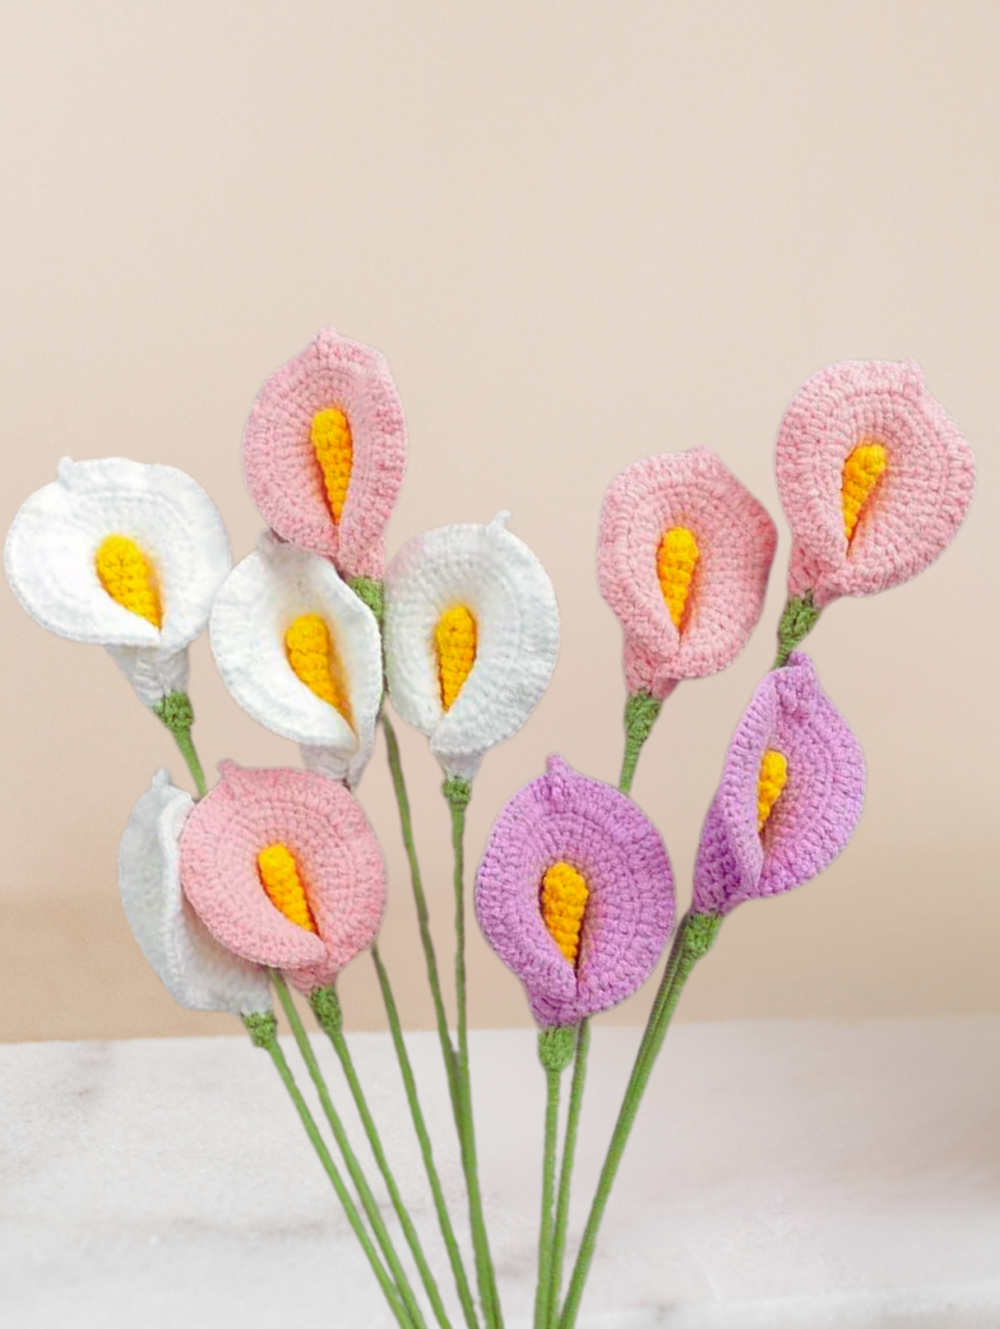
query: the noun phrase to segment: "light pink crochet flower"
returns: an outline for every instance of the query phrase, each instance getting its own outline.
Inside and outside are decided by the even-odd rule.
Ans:
[[[246,770],[229,761],[219,765],[223,780],[191,810],[180,838],[180,874],[183,891],[213,937],[230,951],[248,961],[284,971],[291,982],[304,993],[331,983],[341,968],[372,941],[378,929],[385,904],[385,870],[379,846],[359,804],[342,786],[315,773],[295,770]],[[286,907],[280,910],[265,887],[259,854],[280,845],[294,861],[302,922],[293,921],[295,899],[287,892]]]
[[[668,695],[678,680],[709,675],[727,666],[741,650],[760,615],[776,543],[775,527],[766,511],[709,449],[697,448],[685,452],[665,454],[636,462],[619,474],[606,493],[601,514],[598,551],[598,576],[602,594],[621,622],[625,633],[624,665],[629,693],[647,692],[660,700]],[[662,578],[664,541],[678,530],[690,537],[687,579],[671,610]]]
[[[895,586],[923,570],[946,548],[965,515],[974,487],[974,455],[956,423],[928,392],[916,362],[856,361],[833,365],[809,378],[796,395],[782,421],[777,442],[777,480],[784,511],[794,533],[788,596],[798,599],[810,593],[817,609],[844,595],[867,595]],[[877,452],[877,475],[857,491],[850,535],[845,524],[845,465],[859,447]]]
[[[330,558],[344,577],[382,577],[385,560],[384,533],[402,482],[406,458],[406,434],[402,408],[386,362],[379,352],[343,337],[329,328],[322,330],[304,352],[287,363],[264,384],[252,408],[243,437],[243,469],[250,493],[265,519],[280,537],[310,552]],[[330,427],[325,434],[330,447],[325,468],[316,445],[316,428],[336,412],[348,427],[347,461],[340,440],[331,441]]]

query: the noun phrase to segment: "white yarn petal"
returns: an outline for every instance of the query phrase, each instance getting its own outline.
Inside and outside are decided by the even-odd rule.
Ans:
[[[302,744],[306,765],[354,786],[370,758],[382,692],[381,646],[377,621],[369,608],[346,584],[327,560],[285,543],[268,533],[260,538],[258,550],[235,567],[218,594],[210,618],[210,640],[218,668],[232,696],[254,719],[281,735]],[[288,661],[284,639],[286,630],[298,616],[315,613],[324,618],[342,668],[353,725],[333,706],[317,695],[296,675]]]
[[[18,512],[7,536],[4,565],[12,588],[26,611],[48,630],[77,641],[107,645],[128,677],[148,705],[161,699],[174,676],[186,673],[186,662],[170,664],[206,626],[212,602],[232,563],[222,518],[204,490],[189,476],[173,467],[110,458],[76,463],[63,458],[57,480],[31,495]],[[106,537],[117,534],[134,540],[156,568],[163,613],[161,629],[117,602],[103,588],[94,563],[97,549]],[[168,681],[160,691],[159,676]]]
[[[550,579],[529,547],[505,529],[511,514],[502,511],[489,525],[452,525],[415,537],[400,550],[388,568],[385,589],[385,625],[386,675],[391,701],[403,719],[430,737],[432,749],[447,774],[472,779],[486,750],[514,734],[523,725],[546,690],[555,665],[559,642],[559,612]],[[477,651],[475,665],[448,711],[442,708],[434,632],[442,613],[454,605],[465,605],[477,620]]]
[[[126,917],[142,951],[173,998],[186,1008],[245,1014],[272,1010],[268,984],[263,970],[232,955],[213,939],[182,894],[179,872],[179,836],[193,803],[189,795],[171,785],[168,772],[163,768],[155,774],[150,789],[136,802],[119,849],[119,886]]]

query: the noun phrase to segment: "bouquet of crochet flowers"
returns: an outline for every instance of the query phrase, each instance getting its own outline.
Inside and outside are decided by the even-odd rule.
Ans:
[[[6,574],[23,607],[47,629],[106,647],[141,699],[173,733],[199,793],[195,800],[160,770],[134,807],[121,843],[118,874],[125,912],[139,945],[172,996],[186,1008],[234,1012],[274,1064],[401,1329],[454,1322],[396,1182],[344,1037],[336,977],[348,961],[370,948],[460,1308],[467,1329],[499,1329],[504,1324],[478,1179],[466,1020],[464,819],[483,754],[523,726],[549,684],[560,643],[556,596],[542,565],[500,514],[487,525],[451,525],[411,539],[386,566],[385,532],[406,468],[404,413],[383,356],[327,329],[262,387],[242,440],[244,477],[267,526],[256,551],[233,569],[220,515],[200,485],[179,470],[114,458],[60,464],[58,478],[24,502],[6,539]],[[824,870],[849,841],[861,812],[866,774],[861,749],[799,645],[831,600],[883,591],[917,574],[944,550],[962,521],[974,488],[974,458],[956,423],[930,395],[915,363],[844,362],[819,372],[801,388],[780,424],[777,481],[794,540],[777,656],[739,721],[700,837],[691,909],[676,925],[672,868],[658,830],[628,796],[641,748],[677,683],[713,674],[734,660],[759,619],[777,538],[770,516],[711,450],[701,448],[639,460],[619,475],[604,497],[596,558],[601,592],[624,628],[625,753],[617,788],[575,771],[560,756],[509,800],[495,822],[474,883],[475,914],[490,945],[522,982],[535,1020],[546,1089],[535,1329],[571,1329],[577,1317],[605,1206],[648,1079],[685,981],[736,905],[796,888]],[[465,1179],[473,1261],[468,1269],[439,1176],[392,990],[376,941],[387,890],[382,853],[355,793],[382,725],[385,737]],[[628,998],[652,973],[674,935],[569,1278],[564,1278],[571,1179],[586,1074],[589,1017]],[[404,774],[384,692],[401,719],[426,734],[443,771],[454,847],[456,1033],[450,1032],[413,837]],[[300,744],[304,769],[248,770],[227,761],[209,790],[192,738],[187,646],[208,626],[217,667],[234,698],[256,721]],[[412,1285],[288,989],[304,993],[339,1059],[422,1287]],[[344,1168],[300,1091],[277,1038],[272,992],[285,1012]],[[559,1115],[563,1074],[572,1067],[568,1109]]]

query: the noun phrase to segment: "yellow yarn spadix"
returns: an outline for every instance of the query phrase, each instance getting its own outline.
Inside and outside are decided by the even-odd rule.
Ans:
[[[660,586],[674,625],[680,629],[687,605],[692,581],[699,556],[697,541],[692,531],[684,527],[674,527],[665,533],[660,542],[657,554],[657,572]]]
[[[262,885],[272,903],[285,917],[298,926],[313,933],[317,931],[294,857],[285,844],[278,842],[267,847],[257,854],[258,871]]]
[[[294,673],[314,694],[332,706],[353,726],[348,689],[345,683],[343,669],[328,627],[322,616],[316,613],[309,613],[297,617],[286,631],[284,637],[286,656]]]
[[[337,407],[318,412],[313,418],[311,426],[311,441],[322,471],[329,507],[335,520],[340,521],[351,477],[353,460],[353,445],[350,425],[346,415]]]
[[[758,814],[758,832],[762,831],[771,813],[787,782],[787,759],[780,751],[769,749],[764,752],[761,762],[758,784],[757,802]]]
[[[842,506],[846,539],[850,542],[864,506],[872,494],[887,465],[886,449],[878,442],[863,443],[854,449],[845,461],[842,473]]]
[[[112,533],[102,541],[95,554],[95,565],[98,577],[105,591],[120,605],[148,621],[158,629],[162,626],[162,609],[156,572],[151,561],[131,538]]]
[[[567,863],[559,860],[544,873],[541,891],[541,910],[546,926],[564,956],[571,964],[575,964],[579,949],[581,927],[589,891],[583,876]]]
[[[477,620],[465,605],[457,605],[446,610],[437,623],[434,634],[442,708],[448,711],[459,694],[475,663],[477,650]]]

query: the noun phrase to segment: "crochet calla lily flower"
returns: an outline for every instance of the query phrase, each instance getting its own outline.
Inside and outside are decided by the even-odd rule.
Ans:
[[[818,610],[842,595],[870,595],[901,583],[923,570],[946,548],[963,519],[974,489],[974,456],[957,424],[928,392],[916,362],[871,362],[836,363],[811,377],[797,393],[783,419],[777,440],[777,478],[782,504],[793,533],[788,595],[796,600],[808,596]]]
[[[251,716],[275,732],[302,744],[307,764],[354,787],[373,751],[375,725],[382,696],[382,660],[378,624],[372,612],[338,575],[331,563],[265,534],[256,551],[234,568],[215,600],[210,623],[211,646],[221,674],[233,697]]]
[[[611,786],[577,774],[559,756],[548,759],[546,774],[523,787],[506,804],[493,826],[477,877],[474,906],[484,935],[501,960],[522,979],[535,1020],[543,1027],[568,1026],[626,999],[647,979],[662,953],[674,919],[674,881],[667,853],[655,827],[632,801]]]
[[[222,946],[249,962],[284,971],[292,985],[307,993],[331,983],[344,965],[371,943],[379,927],[385,903],[385,870],[379,846],[359,804],[341,785],[312,772],[289,770],[245,770],[228,761],[220,765],[222,781],[191,810],[180,838],[180,871],[183,890],[206,927]]]
[[[189,795],[173,786],[165,768],[154,776],[151,787],[136,803],[122,839],[118,858],[120,894],[129,924],[142,951],[175,1001],[189,1009],[226,1011],[237,1015],[270,1012],[271,1006],[267,976],[259,967],[248,964],[220,946],[211,936],[181,892],[179,869],[179,836],[194,805]]]
[[[502,511],[489,525],[454,525],[428,532],[409,541],[392,560],[386,576],[384,633],[387,685],[392,702],[402,719],[429,736],[432,749],[448,776],[472,780],[486,750],[514,734],[525,722],[548,686],[559,649],[559,615],[552,584],[540,563],[527,546],[505,528],[511,514]]]
[[[622,471],[606,492],[601,512],[598,551],[598,576],[602,595],[621,622],[625,634],[624,665],[629,692],[665,699],[679,680],[705,676],[727,667],[742,649],[761,612],[776,541],[775,526],[765,510],[709,448],[698,448],[640,460]]]
[[[406,434],[402,408],[386,362],[379,352],[343,337],[329,328],[323,329],[305,351],[287,363],[264,384],[252,408],[243,439],[243,469],[250,493],[266,521],[281,537],[309,551],[330,558],[345,578],[381,578],[385,564],[384,533],[402,482],[406,458]]]
[[[188,475],[171,467],[110,458],[74,463],[66,458],[59,464],[58,479],[32,495],[19,510],[6,540],[5,562],[8,579],[23,607],[44,627],[67,638],[106,646],[145,704],[152,708],[170,693],[183,691],[188,677],[187,645],[205,629],[214,597],[231,566],[229,544],[220,515],[204,490]]]
[[[849,726],[821,689],[811,660],[802,652],[793,652],[786,666],[765,675],[739,723],[728,750],[723,777],[704,824],[696,862],[692,912],[725,915],[743,901],[778,894],[803,884],[827,867],[850,840],[861,813],[865,787],[864,755]]]

